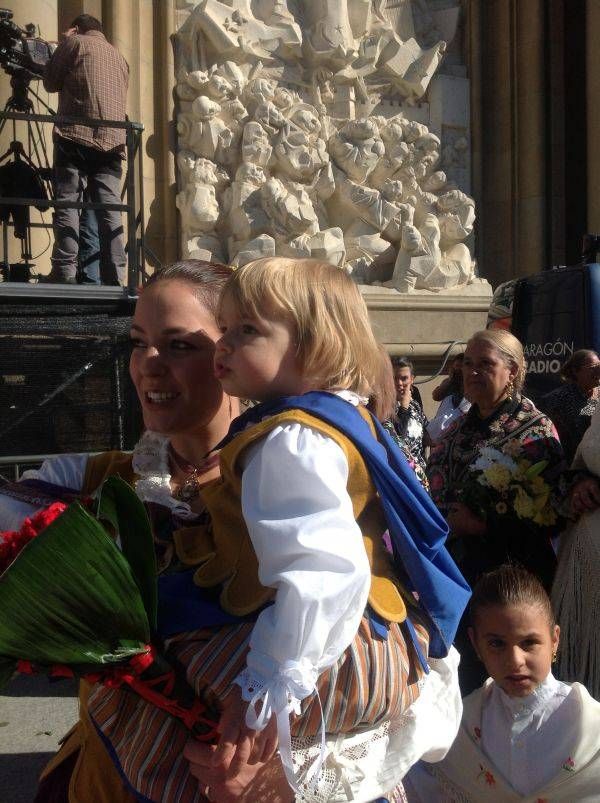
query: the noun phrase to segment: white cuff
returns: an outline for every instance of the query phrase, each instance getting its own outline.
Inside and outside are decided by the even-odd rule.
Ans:
[[[288,715],[292,713],[300,713],[299,703],[315,690],[318,675],[316,667],[305,658],[298,661],[287,661],[277,667],[271,676],[267,677],[248,667],[242,671],[235,681],[242,688],[242,699],[250,703],[246,717],[246,723],[249,728],[260,731],[267,725],[272,715],[277,716],[285,711]],[[254,706],[258,703],[262,703],[261,711],[257,715]]]
[[[280,665],[275,673],[268,680],[247,668],[234,681],[242,688],[242,698],[249,703],[246,715],[246,726],[252,730],[261,731],[266,727],[272,716],[276,717],[280,756],[284,771],[289,784],[294,791],[298,791],[297,780],[294,772],[291,748],[291,738],[289,718],[292,713],[301,714],[300,701],[316,691],[317,668],[304,657],[298,661],[287,661]],[[321,742],[320,757],[314,775],[315,783],[325,756],[325,725],[321,709]],[[256,714],[256,703],[261,703],[261,710]]]

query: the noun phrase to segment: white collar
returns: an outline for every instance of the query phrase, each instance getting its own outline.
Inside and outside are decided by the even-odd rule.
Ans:
[[[173,497],[171,489],[171,473],[168,456],[169,438],[161,434],[147,430],[143,434],[133,450],[132,467],[137,477],[134,484],[136,493],[141,501],[155,503],[167,508],[180,519],[186,520],[194,518],[198,515],[192,511],[189,504]]]
[[[541,682],[535,690],[525,697],[511,697],[504,692],[496,683],[493,684],[492,695],[497,697],[508,716],[512,720],[535,716],[539,712],[544,710],[549,699],[556,696],[561,693],[563,684],[556,680],[550,671],[544,681]]]

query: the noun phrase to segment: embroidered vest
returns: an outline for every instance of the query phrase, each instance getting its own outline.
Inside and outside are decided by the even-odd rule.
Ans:
[[[302,423],[329,437],[339,445],[347,458],[349,470],[347,489],[353,505],[354,515],[361,530],[372,574],[369,602],[374,611],[387,621],[402,622],[406,617],[406,603],[412,603],[410,595],[401,587],[381,536],[387,528],[384,514],[374,486],[364,461],[356,447],[337,429],[304,412],[293,410],[269,418],[241,432],[221,452],[221,478],[206,486],[201,493],[211,517],[211,526],[207,528],[189,527],[174,534],[178,557],[188,565],[200,565],[194,576],[195,583],[203,588],[223,584],[219,602],[226,612],[241,616],[252,613],[274,597],[275,590],[261,585],[258,574],[258,561],[242,514],[241,503],[241,487],[242,475],[240,459],[246,449],[280,424]]]

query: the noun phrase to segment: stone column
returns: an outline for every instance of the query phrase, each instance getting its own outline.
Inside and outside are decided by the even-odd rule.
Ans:
[[[144,126],[143,144],[144,212],[146,227],[146,244],[162,264],[177,259],[178,245],[175,199],[175,170],[174,163],[175,135],[173,117],[174,64],[170,36],[175,32],[175,0],[162,0],[158,4],[148,0],[102,0],[103,22],[109,40],[117,46],[127,60],[130,68],[130,81],[128,97],[128,112],[130,119],[142,122]],[[157,264],[149,255],[149,267]]]
[[[495,285],[514,277],[542,270],[547,264],[546,243],[547,236],[545,175],[546,155],[546,136],[544,18],[544,0],[475,0],[471,4],[471,55],[473,66],[474,115],[481,114],[474,139],[479,149],[472,155],[478,164],[475,170],[475,179],[480,193],[478,255],[481,261],[481,273]]]

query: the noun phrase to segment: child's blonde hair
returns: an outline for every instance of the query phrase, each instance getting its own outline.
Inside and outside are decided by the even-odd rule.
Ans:
[[[253,261],[236,270],[225,286],[222,297],[231,301],[241,314],[253,316],[269,316],[286,320],[293,326],[297,357],[306,377],[320,389],[347,389],[368,397],[373,390],[380,360],[377,344],[372,332],[366,305],[357,286],[342,269],[318,260],[269,257]]]

